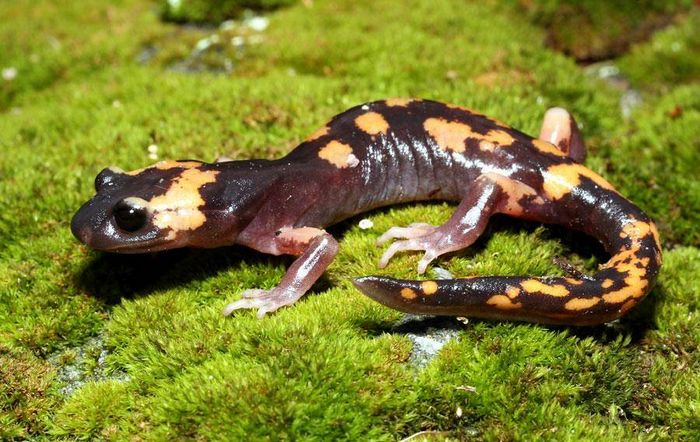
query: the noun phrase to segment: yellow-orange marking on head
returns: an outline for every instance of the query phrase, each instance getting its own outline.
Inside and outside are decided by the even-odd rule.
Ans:
[[[368,112],[359,116],[355,119],[355,123],[358,128],[370,135],[376,135],[380,133],[386,134],[389,128],[389,125],[385,118],[380,114],[376,112]]]
[[[566,296],[570,294],[569,290],[563,285],[559,284],[551,285],[545,284],[540,281],[536,279],[527,279],[529,280],[522,281],[520,285],[526,292],[530,293],[539,292],[549,296],[558,297],[562,297]]]
[[[339,168],[354,167],[353,164],[356,165],[357,158],[353,154],[351,146],[338,142],[340,141],[332,140],[319,151],[318,156]]]
[[[328,134],[329,132],[329,128],[328,126],[324,126],[318,129],[307,138],[306,141],[313,141],[319,138]]]
[[[590,298],[574,298],[570,300],[564,305],[565,309],[574,311],[578,311],[587,309],[599,303],[602,300],[598,297],[592,297]]]
[[[137,175],[142,172],[149,169],[167,170],[178,167],[188,169],[200,166],[201,164],[200,162],[192,161],[182,161],[168,160],[164,160],[147,167],[128,172],[125,173],[128,175]]]
[[[423,281],[421,284],[421,288],[424,294],[430,296],[428,295],[432,295],[437,292],[438,288],[437,282],[433,281]]]
[[[544,180],[543,187],[546,194],[551,198],[555,200],[559,199],[570,193],[576,187],[580,185],[582,176],[588,178],[601,187],[610,190],[615,191],[614,187],[599,175],[582,165],[574,163],[572,164],[559,164],[549,167],[543,174]]]
[[[547,153],[553,154],[557,156],[563,157],[567,155],[561,150],[557,147],[551,143],[538,139],[533,139],[532,142],[536,149],[542,152]]]
[[[565,278],[565,281],[570,284],[573,285],[579,285],[583,284],[583,280],[572,278]]]
[[[601,285],[602,287],[602,288],[606,289],[612,286],[614,282],[613,280],[608,278],[603,281]]]
[[[206,216],[199,208],[205,204],[200,192],[201,187],[208,183],[215,183],[218,171],[204,171],[194,168],[185,170],[174,180],[165,194],[152,198],[147,205],[148,210],[153,213],[153,224],[162,229],[170,228],[173,236],[179,231],[186,230],[193,230],[203,225],[206,220]]]
[[[406,287],[401,289],[400,294],[404,299],[411,300],[416,298],[417,296],[416,292],[413,289]]]
[[[395,107],[393,106],[400,107],[405,107],[415,99],[407,98],[390,98],[385,100],[386,105],[388,106]]]
[[[508,296],[502,295],[494,295],[489,298],[486,302],[487,304],[503,310],[508,310],[517,309],[522,307],[522,303],[514,303]]]

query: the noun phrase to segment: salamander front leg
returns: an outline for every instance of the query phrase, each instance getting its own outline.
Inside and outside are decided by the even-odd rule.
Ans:
[[[418,266],[418,270],[420,274],[424,273],[429,263],[440,255],[465,248],[474,243],[484,230],[491,215],[498,210],[504,192],[498,181],[489,175],[482,175],[475,182],[461,202],[455,212],[446,223],[438,227],[422,224],[414,224],[406,228],[392,228],[380,237],[379,241],[383,242],[393,238],[408,238],[393,243],[385,252],[379,262],[379,267],[384,268],[397,252],[411,250],[424,251],[425,253]]]
[[[311,228],[300,228],[298,229],[286,229],[280,232],[272,243],[278,253],[300,255],[289,268],[285,275],[277,286],[271,290],[253,289],[246,290],[242,295],[241,299],[230,304],[224,308],[223,314],[227,316],[237,309],[258,308],[257,316],[261,318],[268,312],[272,312],[283,306],[292,304],[306,293],[331,263],[338,251],[338,243],[332,236],[323,230]]]

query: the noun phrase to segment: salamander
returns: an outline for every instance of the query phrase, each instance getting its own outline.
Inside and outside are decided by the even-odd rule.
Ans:
[[[538,138],[533,138],[494,119],[462,107],[421,99],[389,99],[355,106],[331,119],[283,158],[271,160],[165,161],[129,173],[113,166],[100,171],[95,180],[96,195],[81,207],[70,223],[74,236],[93,249],[121,253],[143,253],[188,246],[208,248],[237,244],[268,254],[297,256],[277,286],[269,290],[249,289],[223,310],[227,315],[239,309],[257,308],[259,318],[302,297],[327,268],[338,252],[338,241],[323,228],[360,213],[393,204],[432,200],[457,201],[458,206],[447,222],[440,226],[418,223],[390,229],[378,238],[378,244],[391,242],[378,263],[383,269],[398,252],[423,251],[417,269],[421,275],[436,257],[468,247],[482,234],[491,216],[498,213],[525,220],[561,225],[587,234],[600,241],[611,258],[591,276],[572,271],[567,277],[491,276],[450,279],[402,280],[381,276],[366,276],[353,279],[356,287],[371,298],[394,309],[415,314],[467,316],[572,325],[592,325],[614,320],[629,311],[649,292],[662,264],[661,244],[655,223],[600,175],[582,165],[586,150],[575,120],[564,108],[548,109]]]

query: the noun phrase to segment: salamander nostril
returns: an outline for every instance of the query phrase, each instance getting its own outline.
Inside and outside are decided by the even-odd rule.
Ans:
[[[84,225],[77,222],[75,217],[71,225],[71,230],[74,237],[84,244],[89,245],[92,237],[92,231],[89,225]]]
[[[121,229],[128,232],[134,232],[139,230],[145,226],[147,219],[147,209],[142,206],[136,205],[125,200],[120,200],[114,207],[112,212],[117,226]]]

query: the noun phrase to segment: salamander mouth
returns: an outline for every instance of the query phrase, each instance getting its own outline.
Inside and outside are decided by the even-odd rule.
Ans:
[[[122,244],[111,246],[100,247],[94,244],[88,245],[92,248],[96,250],[108,253],[129,254],[136,254],[156,252],[180,247],[171,240],[164,239],[155,241],[150,240],[139,242],[134,242],[126,244]]]

